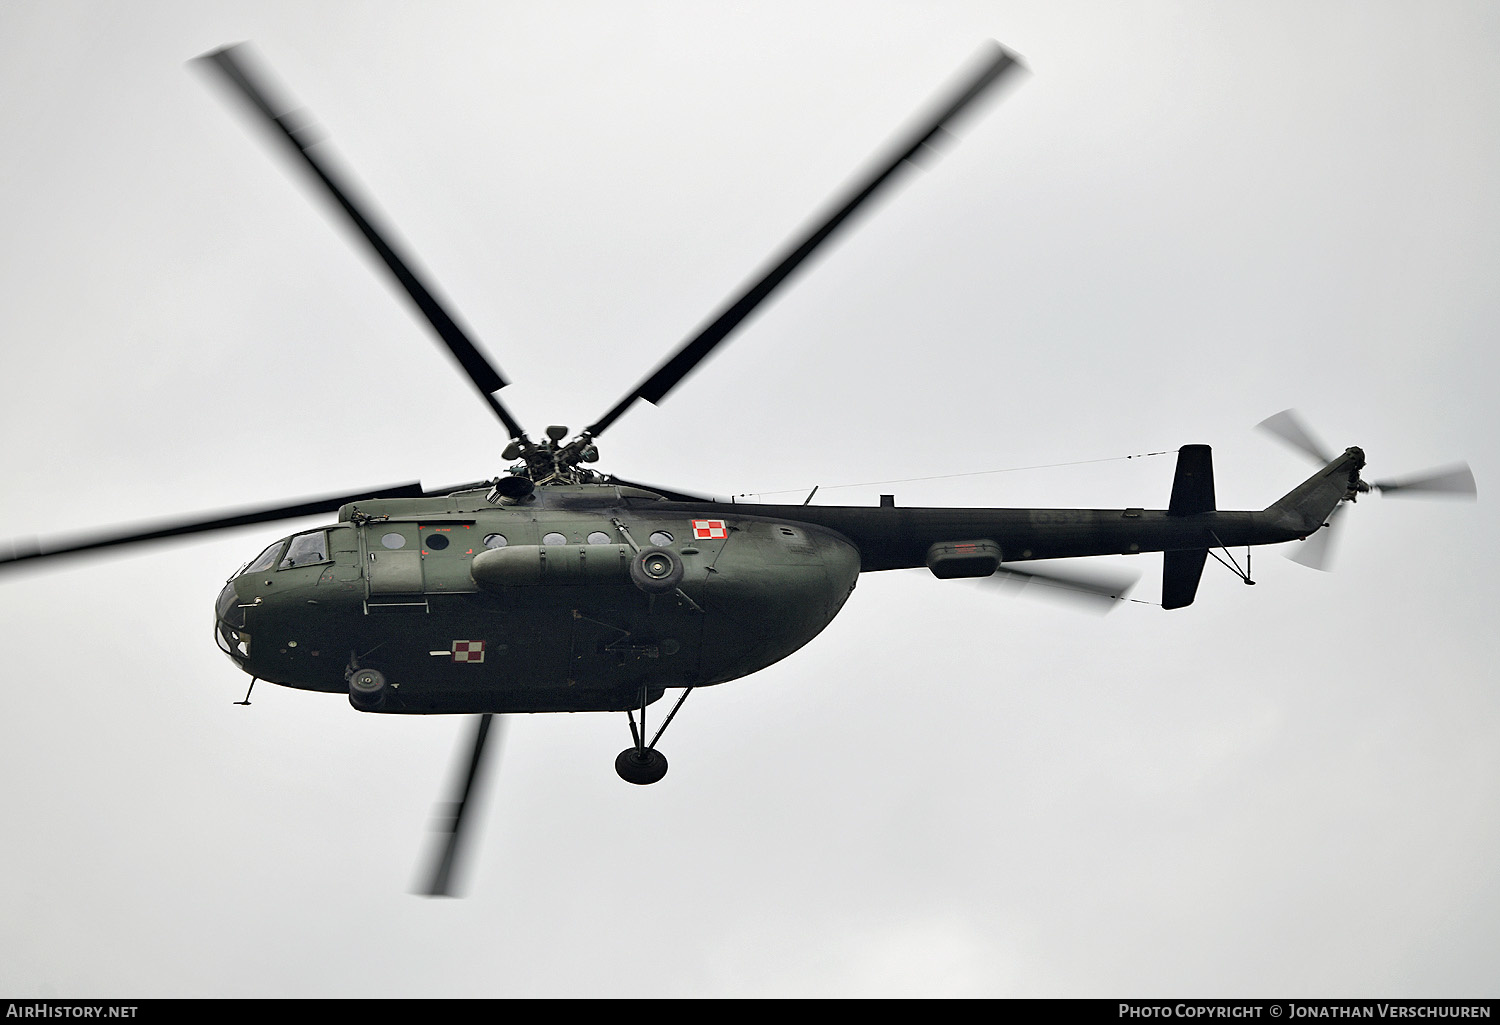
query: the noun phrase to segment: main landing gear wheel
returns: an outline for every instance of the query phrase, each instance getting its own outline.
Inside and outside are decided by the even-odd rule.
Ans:
[[[615,769],[622,780],[637,785],[647,785],[660,781],[665,775],[669,766],[666,757],[657,750],[655,746],[683,703],[694,688],[690,686],[685,689],[649,744],[645,744],[646,726],[647,689],[643,683],[640,695],[641,720],[638,728],[633,710],[627,709],[627,716],[634,745],[620,753],[616,758]]]
[[[643,748],[632,747],[624,750],[617,756],[615,767],[619,776],[627,782],[638,785],[649,785],[662,779],[667,772],[668,764],[666,757],[654,748]]]

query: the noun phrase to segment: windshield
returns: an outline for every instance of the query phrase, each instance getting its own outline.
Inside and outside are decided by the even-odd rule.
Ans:
[[[250,563],[243,568],[237,576],[252,572],[259,572],[270,568],[274,563],[285,541],[279,540],[266,549]]]

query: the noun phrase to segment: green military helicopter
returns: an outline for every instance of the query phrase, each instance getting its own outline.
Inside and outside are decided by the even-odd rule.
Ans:
[[[598,438],[639,399],[658,404],[867,201],[922,157],[957,118],[1021,66],[1014,55],[991,43],[923,119],[838,200],[833,213],[787,247],[776,263],[596,421],[577,434],[553,425],[534,441],[495,395],[508,382],[453,319],[319,151],[316,130],[271,89],[243,46],[227,47],[199,58],[235,89],[318,182],[384,263],[508,433],[503,475],[461,486],[426,490],[418,483],[259,508],[17,551],[0,561],[11,566],[150,540],[337,511],[336,523],[277,540],[230,577],[215,603],[216,642],[254,680],[343,695],[362,712],[477,714],[477,731],[428,893],[448,894],[468,801],[496,713],[625,711],[633,741],[615,760],[618,774],[633,784],[654,784],[668,771],[657,741],[692,689],[750,675],[786,657],[816,637],[842,608],[862,572],[925,567],[940,579],[1047,576],[1015,565],[1041,560],[1149,552],[1164,552],[1162,608],[1189,606],[1211,551],[1326,537],[1333,513],[1367,491],[1474,495],[1473,475],[1464,467],[1366,485],[1360,448],[1330,454],[1289,411],[1263,425],[1318,459],[1318,472],[1261,511],[1218,511],[1209,446],[1183,446],[1165,510],[898,508],[887,495],[877,507],[736,504],[598,473]],[[645,711],[671,688],[682,693],[649,740]],[[1118,598],[1118,587],[1075,580],[1067,584]],[[1305,561],[1317,561],[1317,542],[1304,547]]]

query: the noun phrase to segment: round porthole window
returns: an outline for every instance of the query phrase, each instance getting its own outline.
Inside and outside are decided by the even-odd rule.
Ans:
[[[666,531],[659,531],[652,532],[649,539],[652,545],[660,547],[664,547],[670,545],[674,539],[672,534]]]
[[[483,539],[483,543],[486,548],[499,548],[504,547],[509,543],[503,534],[495,533],[487,534]]]
[[[590,545],[602,545],[611,543],[611,538],[607,533],[600,531],[595,531],[588,535],[587,540]]]
[[[448,536],[442,533],[434,532],[428,535],[426,539],[427,547],[432,550],[444,550],[450,543]]]
[[[390,532],[383,535],[381,539],[382,545],[388,549],[394,550],[403,548],[406,544],[406,538],[402,533],[396,532]]]
[[[562,533],[556,532],[550,532],[543,536],[543,543],[546,545],[562,545],[566,543],[566,538]]]

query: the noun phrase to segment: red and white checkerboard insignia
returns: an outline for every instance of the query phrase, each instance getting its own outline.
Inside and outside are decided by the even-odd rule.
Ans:
[[[727,529],[723,520],[692,520],[694,539],[727,539]]]
[[[481,640],[454,640],[452,647],[452,657],[454,662],[459,663],[467,662],[480,663],[484,661],[485,642]]]

